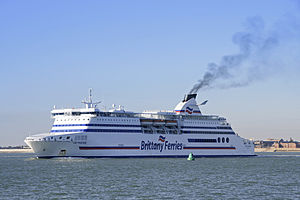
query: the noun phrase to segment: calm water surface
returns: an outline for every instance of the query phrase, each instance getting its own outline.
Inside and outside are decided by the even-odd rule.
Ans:
[[[222,158],[199,158],[194,161],[183,159],[71,159],[35,159],[33,154],[23,153],[25,154],[0,153],[0,199],[300,199],[300,153],[287,153],[261,153],[256,157]]]

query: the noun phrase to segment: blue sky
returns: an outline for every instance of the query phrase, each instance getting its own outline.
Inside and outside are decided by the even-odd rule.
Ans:
[[[113,103],[124,105],[126,109],[134,111],[172,109],[204,74],[208,63],[221,61],[222,56],[238,53],[239,49],[231,40],[234,34],[245,29],[245,23],[249,18],[258,16],[263,19],[267,28],[272,26],[288,16],[299,20],[300,4],[296,1],[247,0],[209,1],[15,1],[0,1],[0,102],[2,106],[0,114],[1,139],[0,145],[16,145],[23,144],[23,138],[30,134],[49,131],[51,126],[50,111],[54,104],[58,107],[80,107],[80,102],[87,94],[88,88],[93,88],[94,98],[103,101],[99,108],[108,107]],[[285,40],[279,41],[286,47],[277,49],[276,56],[271,61],[277,65],[274,72],[262,79],[240,88],[203,90],[199,92],[198,101],[209,99],[208,104],[201,109],[207,114],[218,114],[226,117],[239,135],[253,139],[273,138],[300,139],[299,113],[300,109],[299,52],[300,40],[296,37],[291,40]]]

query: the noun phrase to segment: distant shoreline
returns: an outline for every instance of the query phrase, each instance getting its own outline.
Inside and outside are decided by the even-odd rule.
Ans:
[[[272,147],[268,148],[255,148],[255,152],[300,152],[300,148],[277,148]]]
[[[0,153],[33,153],[33,150],[29,148],[27,149],[11,149],[7,148],[9,149],[0,149]]]

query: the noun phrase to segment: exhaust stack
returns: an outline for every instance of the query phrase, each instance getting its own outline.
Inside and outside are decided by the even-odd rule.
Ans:
[[[185,94],[183,101],[179,102],[175,108],[175,112],[178,114],[189,115],[201,115],[201,112],[198,105],[197,104],[196,100],[197,94],[187,94],[186,96]]]
[[[196,99],[197,94],[188,94],[184,96],[184,100],[181,102],[186,102],[191,99],[193,98]]]

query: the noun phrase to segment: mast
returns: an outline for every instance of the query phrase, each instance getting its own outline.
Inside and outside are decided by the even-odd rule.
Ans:
[[[86,100],[86,99],[81,102],[84,103],[86,107],[86,109],[91,108],[96,108],[97,104],[101,103],[101,101],[93,103],[92,100],[92,88],[89,88],[89,93],[88,100]]]

